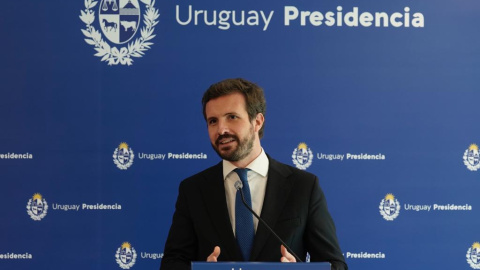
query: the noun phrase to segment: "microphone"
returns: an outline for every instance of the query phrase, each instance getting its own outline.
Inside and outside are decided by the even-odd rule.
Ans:
[[[235,190],[240,191],[240,192],[242,200],[243,203],[250,212],[268,229],[283,245],[288,251],[290,253],[294,256],[298,263],[299,262],[303,262],[287,244],[281,239],[265,221],[253,211],[253,210],[246,202],[243,191],[243,186],[242,182],[239,180],[234,183]]]

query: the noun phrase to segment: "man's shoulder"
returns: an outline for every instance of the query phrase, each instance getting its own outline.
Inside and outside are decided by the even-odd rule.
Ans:
[[[221,162],[212,166],[189,177],[185,178],[182,182],[183,185],[187,185],[198,184],[203,183],[201,182],[206,181],[209,179],[216,178],[220,175],[220,179],[223,174],[222,169],[222,164]]]
[[[312,173],[302,170],[299,169],[290,165],[280,162],[268,156],[270,164],[269,166],[271,170],[275,170],[282,175],[286,177],[290,177],[292,176],[300,178],[317,178],[317,176]]]

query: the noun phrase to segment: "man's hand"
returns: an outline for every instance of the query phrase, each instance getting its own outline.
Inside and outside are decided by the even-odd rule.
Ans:
[[[220,248],[219,246],[215,246],[214,251],[208,256],[206,261],[209,262],[217,262],[217,258],[219,257],[220,253]]]
[[[286,248],[282,245],[281,244],[281,248],[280,246],[282,256],[280,260],[282,262],[290,263],[291,262],[296,262],[296,260],[294,256],[288,252]]]

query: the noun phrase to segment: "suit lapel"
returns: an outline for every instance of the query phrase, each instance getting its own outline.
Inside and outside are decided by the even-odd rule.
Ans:
[[[221,256],[224,255],[227,260],[239,260],[238,248],[234,236],[230,220],[226,203],[226,198],[223,177],[222,163],[219,163],[210,170],[206,171],[204,175],[205,179],[205,184],[201,186],[202,196],[208,211],[210,219],[211,219],[214,227],[218,234],[221,243],[218,244],[221,246]]]
[[[290,172],[285,166],[277,162],[269,157],[269,170],[265,197],[262,209],[261,217],[271,228],[275,228],[277,220],[284,208],[287,199],[290,193],[293,184],[287,178]],[[260,254],[260,252],[267,240],[271,235],[267,228],[260,222],[259,223],[255,237],[254,244],[252,251],[251,260],[255,261]],[[279,251],[280,249],[280,242],[279,244]]]

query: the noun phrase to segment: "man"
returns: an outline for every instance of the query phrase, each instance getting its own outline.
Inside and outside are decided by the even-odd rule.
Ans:
[[[243,79],[228,79],[212,85],[205,93],[202,100],[204,116],[206,120],[211,145],[223,161],[181,182],[173,220],[165,247],[160,270],[175,270],[190,269],[190,261],[272,261],[295,262],[296,260],[265,227],[249,214],[244,214],[246,208],[240,201],[240,194],[235,187],[235,183],[241,180],[247,202],[300,258],[305,258],[308,251],[311,261],[329,261],[332,265],[332,269],[347,269],[336,235],[334,223],[327,209],[326,201],[316,176],[276,161],[265,153],[260,143],[264,130],[266,104],[262,89],[255,84]]]

